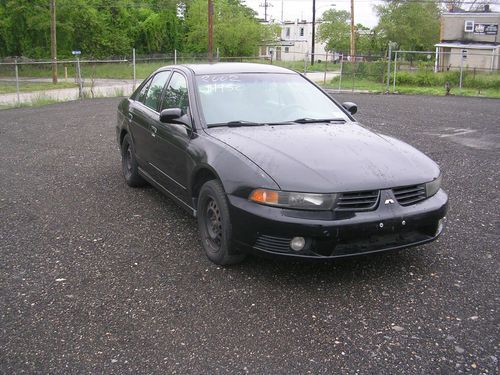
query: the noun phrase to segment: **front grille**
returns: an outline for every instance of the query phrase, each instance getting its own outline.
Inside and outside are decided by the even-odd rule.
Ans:
[[[419,185],[407,186],[403,187],[393,188],[393,193],[399,204],[403,206],[407,206],[421,201],[426,199],[426,193],[424,183]]]
[[[257,239],[254,246],[260,249],[273,252],[289,252],[290,248],[290,244],[291,238],[274,236],[264,235],[260,235]]]
[[[370,210],[375,208],[378,202],[379,196],[379,190],[370,190],[372,191],[349,192],[345,193],[341,193],[339,199],[337,200],[336,211],[365,211]]]

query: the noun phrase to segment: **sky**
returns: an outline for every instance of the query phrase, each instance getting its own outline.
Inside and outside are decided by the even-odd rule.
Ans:
[[[312,21],[312,0],[267,0],[273,6],[268,8],[268,20],[270,15],[279,22],[281,18],[282,3],[283,5],[283,13],[285,21],[295,21],[295,19],[304,19],[308,21]],[[360,23],[369,27],[374,27],[378,23],[378,19],[372,6],[382,3],[382,1],[368,0],[355,0],[355,4],[354,13],[355,23]],[[316,17],[319,18],[324,11],[331,9],[333,4],[335,4],[334,8],[338,10],[346,10],[350,11],[351,0],[316,0]],[[244,0],[245,4],[259,13],[260,18],[264,19],[264,8],[258,5],[264,4],[264,0]]]
[[[281,21],[281,12],[283,3],[283,17],[285,21],[294,21],[297,19],[312,21],[312,0],[266,0],[273,6],[268,8],[268,20],[270,15],[277,21]],[[378,21],[374,6],[384,2],[380,0],[354,0],[354,6],[355,24],[360,23],[368,27],[372,28],[377,25]],[[331,8],[334,3],[336,10],[350,10],[351,0],[316,0],[316,17],[319,18],[323,12]],[[264,19],[264,8],[258,5],[264,4],[264,0],[244,0],[245,4],[259,13],[260,18]],[[493,11],[500,12],[500,0],[494,0],[490,6]]]

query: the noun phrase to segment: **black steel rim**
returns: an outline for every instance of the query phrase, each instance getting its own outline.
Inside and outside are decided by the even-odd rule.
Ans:
[[[222,220],[221,213],[216,201],[209,197],[206,208],[205,226],[206,228],[208,240],[211,245],[217,249],[219,249],[221,245],[222,241]]]
[[[130,145],[127,145],[127,148],[124,156],[125,162],[125,171],[127,176],[131,175],[132,171],[132,151]]]

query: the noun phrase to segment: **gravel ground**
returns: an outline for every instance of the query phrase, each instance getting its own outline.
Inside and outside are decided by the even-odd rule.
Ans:
[[[446,233],[432,244],[396,253],[360,257],[323,264],[273,261],[253,257],[237,267],[225,268],[214,266],[203,256],[194,219],[152,188],[128,189],[120,174],[119,154],[114,137],[116,98],[58,104],[39,108],[0,111],[0,242],[1,246],[0,299],[0,373],[318,373],[409,374],[499,373],[499,248],[500,101],[470,98],[341,94],[338,99],[355,101],[361,106],[357,118],[370,127],[413,144],[439,162],[444,172],[444,186],[451,198]]]

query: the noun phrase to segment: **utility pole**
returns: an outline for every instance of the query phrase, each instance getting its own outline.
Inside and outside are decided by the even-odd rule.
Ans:
[[[311,57],[311,66],[315,64],[314,63],[315,55],[314,57],[315,51],[315,24],[316,10],[315,3],[316,5],[316,0],[313,0],[312,17],[312,38]]]
[[[213,61],[213,12],[214,14],[213,0],[208,0],[208,54],[209,62],[212,63]]]
[[[354,63],[355,61],[355,34],[354,15],[354,0],[351,0],[351,33],[350,48],[351,62]]]
[[[51,27],[50,29],[51,33],[51,43],[52,75],[52,80],[53,84],[57,84],[58,80],[57,73],[57,52],[56,29],[56,0],[50,0]]]
[[[263,0],[265,1],[259,5],[259,7],[263,7],[265,12],[265,22],[267,22],[267,8],[274,6],[267,0]]]

